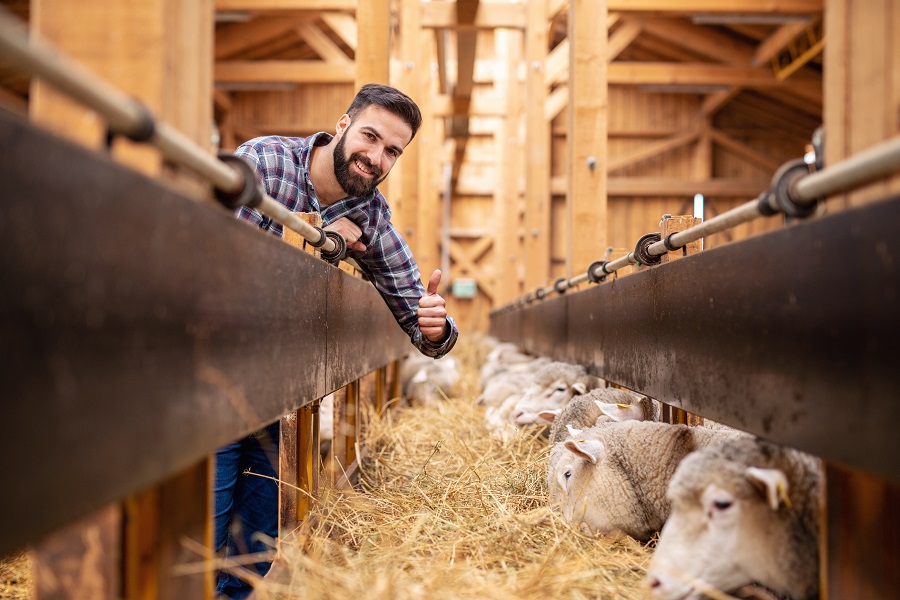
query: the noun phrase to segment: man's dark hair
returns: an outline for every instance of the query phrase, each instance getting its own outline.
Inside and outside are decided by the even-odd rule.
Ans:
[[[422,122],[422,118],[420,110],[414,101],[408,96],[395,88],[379,84],[365,84],[360,88],[346,113],[352,119],[363,110],[371,105],[376,105],[400,117],[410,126],[412,133],[410,141],[415,137],[416,133]]]

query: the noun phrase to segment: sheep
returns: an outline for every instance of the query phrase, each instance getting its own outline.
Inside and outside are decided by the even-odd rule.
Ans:
[[[535,373],[533,383],[513,408],[510,417],[517,426],[523,426],[536,423],[547,424],[538,415],[543,411],[560,409],[569,403],[574,396],[581,395],[604,384],[603,380],[593,375],[588,374],[583,366],[559,361],[553,361],[539,368]]]
[[[445,398],[459,381],[460,373],[456,359],[450,355],[435,359],[416,353],[411,355],[402,361],[400,374],[403,396],[407,401],[426,403],[438,402]]]
[[[512,394],[520,394],[533,383],[535,370],[550,362],[550,358],[542,357],[537,358],[530,358],[528,362],[524,362],[508,366],[501,371],[496,373],[484,382],[481,393],[477,399],[477,404],[489,407],[498,407]]]
[[[334,393],[330,393],[321,399],[319,405],[319,448],[321,459],[326,460],[332,446],[334,427]]]
[[[539,412],[539,418],[551,425],[549,439],[551,446],[569,437],[579,435],[583,429],[595,426],[599,423],[628,420],[637,420],[641,421],[656,420],[654,407],[650,398],[625,389],[598,387],[581,396],[573,398],[564,408]]]
[[[531,362],[534,358],[526,353],[520,351],[516,345],[508,342],[499,342],[491,349],[486,356],[480,372],[480,387],[485,387],[488,381],[496,375],[515,365],[520,365]]]
[[[675,472],[667,491],[673,510],[662,531],[648,570],[647,581],[654,599],[701,598],[706,586],[728,592],[752,583],[761,585],[784,597],[798,600],[819,597],[818,561],[820,505],[823,479],[821,459],[753,437],[743,437],[696,452],[684,459]]]
[[[647,421],[628,421],[601,424],[584,430],[578,439],[570,439],[553,445],[548,460],[548,487],[551,503],[560,509],[565,519],[592,534],[627,535],[641,541],[647,541],[662,527],[669,513],[670,505],[666,497],[666,486],[680,460],[693,450],[723,441],[732,436],[745,434]]]

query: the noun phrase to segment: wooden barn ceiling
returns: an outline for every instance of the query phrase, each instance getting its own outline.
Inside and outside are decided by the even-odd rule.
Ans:
[[[822,0],[732,0],[726,3],[713,0],[608,0],[609,84],[637,87],[644,90],[695,93],[704,95],[703,111],[708,117],[730,105],[768,119],[773,105],[820,120],[822,103]],[[227,108],[231,92],[250,90],[282,90],[313,83],[354,83],[354,61],[358,35],[355,18],[356,0],[215,0],[216,20],[214,77],[217,109]],[[476,46],[480,29],[525,28],[528,1],[426,0],[421,3],[421,26],[430,33],[436,48],[438,87],[447,108],[441,109],[441,99],[434,105],[450,118],[449,136],[463,140],[469,135],[469,117],[492,112],[473,100],[473,87],[492,78],[491,62],[480,59]],[[547,76],[548,94],[546,113],[550,118],[566,107],[568,64],[568,0],[547,0]],[[23,113],[27,108],[28,79],[0,66],[0,106]],[[0,0],[1,5],[27,20],[29,9],[28,0]],[[395,0],[394,14],[403,0]]]

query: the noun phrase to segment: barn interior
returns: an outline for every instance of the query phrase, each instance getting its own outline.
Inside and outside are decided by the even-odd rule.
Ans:
[[[900,51],[895,41],[900,2],[832,0],[516,0],[487,2],[476,0],[118,0],[2,0],[3,15],[52,45],[65,72],[86,72],[141,103],[212,158],[258,136],[331,133],[361,84],[385,82],[409,94],[422,109],[423,126],[380,188],[425,277],[436,267],[443,271],[439,290],[463,337],[490,334],[532,353],[582,364],[607,380],[665,402],[671,423],[705,417],[823,457],[827,476],[821,557],[822,598],[887,598],[900,582],[892,566],[900,546],[900,464],[891,426],[900,418],[894,369],[897,316],[896,167],[817,199],[810,210],[743,220],[665,255],[660,266],[634,258],[637,242],[650,232],[672,233],[729,214],[773,189],[789,162],[815,175],[895,138],[900,127]],[[318,423],[318,399],[339,392],[337,417],[353,429],[338,445],[340,465],[358,464],[365,442],[363,403],[382,408],[399,392],[399,363],[411,348],[376,294],[344,263],[340,273],[274,241],[247,234],[213,198],[214,183],[158,148],[110,130],[110,118],[27,67],[5,46],[0,58],[0,100],[7,190],[28,201],[2,209],[5,354],[13,357],[0,371],[11,401],[4,403],[5,456],[38,438],[45,447],[9,469],[22,489],[4,502],[9,533],[6,553],[66,528],[95,531],[118,552],[85,569],[144,597],[210,597],[208,574],[171,578],[165,569],[185,559],[176,539],[188,532],[203,540],[209,451],[273,419],[293,418],[299,428],[285,481],[315,490],[318,465],[306,434]],[[43,550],[48,573],[83,551],[80,532]],[[315,502],[300,494],[284,501],[287,522],[300,523]],[[77,491],[66,507],[49,500],[58,484]],[[628,264],[598,279],[595,265],[622,259]],[[41,517],[20,517],[28,506],[41,506]],[[108,482],[102,472],[129,472]],[[242,393],[255,389],[252,406]]]

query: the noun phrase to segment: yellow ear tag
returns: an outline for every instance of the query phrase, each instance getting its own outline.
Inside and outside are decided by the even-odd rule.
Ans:
[[[777,485],[777,489],[779,497],[788,509],[792,508],[791,502],[788,495],[785,485],[781,481]]]
[[[617,403],[616,406],[621,409],[628,409],[632,407],[630,406],[632,405],[628,404]]]

